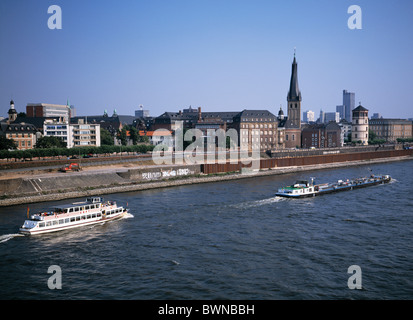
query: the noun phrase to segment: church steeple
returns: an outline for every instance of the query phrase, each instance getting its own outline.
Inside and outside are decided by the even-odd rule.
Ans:
[[[301,93],[299,89],[298,83],[297,64],[295,54],[295,49],[294,52],[294,57],[292,65],[292,68],[289,91],[287,96],[288,108],[288,120],[291,127],[297,128],[301,128]]]
[[[287,98],[287,101],[301,101],[301,93],[299,89],[298,82],[297,68],[297,64],[295,55],[295,51],[294,53],[294,57],[292,65],[292,70],[290,82],[290,86]]]

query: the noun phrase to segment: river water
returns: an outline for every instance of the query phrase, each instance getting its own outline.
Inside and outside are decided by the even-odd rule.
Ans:
[[[94,226],[29,237],[18,235],[18,228],[26,217],[26,205],[0,208],[0,299],[257,299],[413,299],[413,161],[399,162],[260,177],[235,181],[202,184],[136,192],[106,195],[105,199],[129,206],[131,215],[121,220]],[[305,199],[284,199],[273,196],[276,190],[297,180],[315,177],[318,183],[370,175],[371,173],[390,174],[394,180],[389,184]],[[49,289],[48,280],[55,274],[47,272],[50,266],[60,266],[62,289]],[[360,266],[359,279],[362,289],[350,289],[348,268],[353,265]],[[30,212],[48,208],[68,201],[30,204]]]

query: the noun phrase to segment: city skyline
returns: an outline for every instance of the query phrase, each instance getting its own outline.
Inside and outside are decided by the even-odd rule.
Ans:
[[[342,104],[342,90],[354,91],[357,106],[359,102],[372,113],[378,113],[387,118],[412,118],[413,112],[401,92],[410,90],[409,81],[413,68],[408,62],[413,50],[412,42],[406,41],[413,27],[409,14],[413,8],[413,4],[407,1],[386,2],[382,1],[357,1],[362,10],[362,30],[350,30],[346,24],[350,16],[346,9],[354,3],[347,1],[319,1],[310,4],[304,1],[295,1],[281,4],[274,1],[161,1],[88,2],[72,1],[53,1],[62,8],[62,30],[50,30],[47,26],[49,1],[5,1],[0,3],[0,39],[5,49],[0,56],[1,75],[0,80],[0,116],[6,117],[10,99],[15,100],[17,112],[24,112],[28,103],[66,104],[67,100],[75,106],[77,115],[100,115],[106,109],[110,115],[115,108],[118,114],[133,114],[142,104],[152,116],[189,107],[201,107],[206,111],[240,111],[244,109],[267,109],[276,115],[281,104],[286,112],[291,65],[296,50],[299,83],[302,94],[302,110],[334,112],[337,105]]]

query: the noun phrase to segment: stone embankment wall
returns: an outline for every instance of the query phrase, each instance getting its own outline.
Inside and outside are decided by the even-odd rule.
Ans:
[[[339,167],[412,159],[413,150],[399,150],[398,152],[383,154],[379,157],[371,158],[360,156],[353,161],[346,161],[341,158],[324,158],[344,161],[318,162],[312,159],[311,163],[305,164],[301,161],[311,161],[297,158],[297,165],[293,165],[285,159],[274,159],[290,165],[272,166],[273,159],[266,159],[267,164],[258,170],[247,172],[239,166],[232,168],[225,165],[216,165],[214,172],[207,172],[205,165],[184,165],[176,166],[172,165],[150,166],[134,169],[104,170],[91,172],[69,173],[62,173],[23,178],[4,180],[0,180],[0,206],[5,206],[28,203],[58,200],[88,196],[150,189],[192,184],[249,178],[262,176]]]

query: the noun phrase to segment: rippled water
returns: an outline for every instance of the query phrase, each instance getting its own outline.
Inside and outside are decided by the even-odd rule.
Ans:
[[[108,200],[114,200],[131,208],[131,215],[125,219],[95,226],[30,237],[17,235],[18,228],[25,219],[27,206],[16,206],[0,209],[0,298],[5,299],[413,299],[413,194],[413,160],[385,164],[335,169],[170,188],[104,196]],[[375,173],[390,174],[395,180],[389,184],[306,199],[284,199],[273,196],[277,189],[298,179],[316,177],[319,183],[370,175],[370,169]],[[347,270],[350,265],[359,265],[362,271],[362,290],[349,290],[347,283],[349,276]],[[50,290],[47,284],[49,278],[48,267],[56,264],[62,269],[62,289]],[[66,202],[30,204],[31,212]]]

